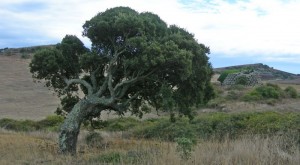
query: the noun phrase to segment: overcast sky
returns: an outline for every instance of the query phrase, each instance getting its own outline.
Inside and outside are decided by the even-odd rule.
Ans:
[[[210,47],[211,53],[209,56],[213,67],[220,67],[240,64],[263,63],[275,68],[294,73],[300,73],[300,0],[164,0],[58,0],[0,0],[0,48],[10,47],[10,48],[50,44],[57,44],[67,34],[71,34],[76,35],[83,40],[87,47],[90,43],[87,38],[82,38],[82,25],[98,13],[104,11],[108,8],[119,6],[127,6],[139,12],[149,11],[159,15],[163,20],[169,24],[175,24],[186,29],[190,32],[194,34],[198,42],[202,43]]]

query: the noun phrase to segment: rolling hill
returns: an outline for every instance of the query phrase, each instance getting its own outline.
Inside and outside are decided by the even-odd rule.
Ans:
[[[55,45],[45,45],[47,46],[26,47],[26,48],[0,49],[0,118],[26,119],[39,120],[46,116],[54,114],[54,112],[59,104],[59,99],[41,83],[34,83],[28,65],[29,64],[31,55],[38,50],[45,47],[52,47]],[[268,81],[273,81],[276,83],[284,84],[287,86],[293,84],[296,89],[300,92],[300,76],[278,70],[262,64],[251,64],[247,65],[232,66],[221,68],[214,68],[215,73],[220,73],[226,70],[237,69],[237,70],[252,69],[260,73],[263,78]]]
[[[254,72],[264,81],[289,81],[293,80],[297,82],[298,78],[300,83],[300,76],[296,74],[294,74],[279,70],[264,64],[260,63],[255,63],[257,64],[251,64],[241,65],[231,66],[219,68],[215,68],[214,71],[215,73],[219,74],[225,71],[231,70],[244,71],[249,71]]]

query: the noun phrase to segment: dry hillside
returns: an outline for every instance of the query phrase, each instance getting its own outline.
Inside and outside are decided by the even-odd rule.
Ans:
[[[0,53],[0,118],[25,119],[39,120],[49,115],[53,114],[59,104],[59,99],[49,90],[40,83],[34,83],[30,73],[28,65],[30,61],[29,59],[22,59],[20,55],[21,54],[9,56]],[[298,100],[285,100],[271,106],[263,104],[258,104],[239,102],[238,101],[224,104],[229,112],[248,111],[262,111],[266,110],[285,111],[293,111],[300,112]],[[270,82],[279,84],[282,88],[286,88],[288,86],[293,86],[300,93],[300,79],[288,80],[272,81]],[[101,117],[105,119],[113,117],[117,117],[113,113],[109,114],[103,111]],[[219,84],[217,81],[219,74],[213,75],[212,82],[215,84]],[[156,113],[152,113],[144,116],[145,118],[152,117],[157,117]],[[217,107],[208,111],[218,111]],[[207,111],[207,109],[203,109],[198,112]]]
[[[46,116],[51,114],[55,111],[59,101],[55,95],[40,83],[34,83],[28,68],[29,60],[21,59],[20,56],[10,56],[0,55],[0,118],[28,119],[38,120]]]

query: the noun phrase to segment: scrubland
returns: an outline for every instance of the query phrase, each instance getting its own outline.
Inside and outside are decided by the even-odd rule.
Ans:
[[[0,133],[0,164],[158,164],[168,164],[172,165],[181,164],[296,164],[300,164],[300,132],[299,128],[300,118],[300,114],[296,113],[263,112],[249,113],[242,112],[234,114],[220,113],[211,113],[200,116],[191,121],[185,118],[179,119],[174,123],[171,123],[168,118],[147,119],[142,121],[132,118],[128,118],[114,119],[101,122],[102,128],[95,130],[91,128],[88,124],[82,127],[78,143],[77,152],[77,156],[59,155],[57,142],[58,134],[58,127],[61,122],[60,117],[51,116],[41,121],[33,122],[12,120],[2,119],[0,123],[1,128]],[[186,139],[192,143],[179,143],[178,138]],[[44,123],[43,127],[37,127],[34,125]],[[181,150],[177,149],[181,146]]]
[[[256,88],[237,86],[225,88],[215,84],[217,97],[204,106],[194,107],[195,116],[193,120],[178,117],[175,123],[171,123],[164,112],[157,116],[152,114],[144,120],[128,117],[107,119],[103,121],[94,123],[100,129],[93,129],[88,122],[82,126],[79,138],[76,156],[60,155],[58,151],[57,139],[60,125],[63,121],[62,117],[49,115],[53,113],[58,103],[57,99],[41,85],[33,85],[27,68],[28,60],[2,56],[0,61],[1,65],[0,72],[6,74],[0,74],[1,81],[0,88],[0,101],[1,105],[0,112],[0,164],[8,165],[57,164],[150,164],[158,165],[201,164],[205,165],[210,164],[218,165],[237,164],[259,164],[263,165],[276,164],[300,164],[300,101],[299,97],[300,87],[299,83],[287,84],[271,84]],[[17,64],[18,67],[13,67],[12,63]]]

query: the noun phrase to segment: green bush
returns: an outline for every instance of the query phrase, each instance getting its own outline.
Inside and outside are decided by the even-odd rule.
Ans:
[[[278,85],[274,84],[267,83],[266,85],[261,86],[257,87],[249,93],[246,94],[243,98],[244,101],[255,101],[265,99],[279,99],[284,97],[285,96],[284,92]]]
[[[260,93],[254,90],[255,91],[250,91],[252,92],[246,94],[241,98],[245,101],[257,101],[263,99],[263,98]]]
[[[193,123],[195,125],[196,129],[197,137],[201,138],[202,139],[208,139],[213,138],[221,140],[226,136],[233,138],[240,134],[242,131],[246,126],[242,124],[242,121],[249,115],[247,114],[236,114],[216,113],[211,113],[213,114],[209,114],[202,116],[198,117]]]
[[[183,137],[181,138],[177,138],[175,139],[177,144],[176,149],[176,150],[180,155],[181,159],[185,160],[185,161],[191,158],[192,153],[194,145],[192,141],[190,139]]]
[[[296,130],[298,126],[296,125],[300,124],[300,115],[298,114],[290,113],[284,114],[276,112],[265,112],[263,113],[256,113],[249,118],[248,120],[244,121],[244,123],[246,126],[247,132],[251,133],[260,134],[266,134],[275,133],[281,131],[292,130]]]
[[[21,121],[10,119],[5,118],[0,120],[0,127],[8,130],[19,131],[33,131],[38,129],[38,124],[37,126],[36,122],[29,120],[28,120]]]
[[[298,96],[297,90],[293,87],[289,86],[284,90],[287,96],[291,98],[297,98]]]
[[[52,116],[47,116],[46,119],[41,120],[37,122],[42,128],[47,127],[51,127],[60,126],[63,122],[64,121],[64,117],[57,115],[50,115]]]
[[[108,120],[105,127],[104,128],[105,130],[112,131],[126,131],[135,127],[139,125],[140,125],[141,122],[139,120],[132,118],[129,117],[125,118],[119,118]]]
[[[161,118],[163,119],[156,120],[153,122],[146,122],[142,124],[142,126],[135,130],[134,131],[135,136],[141,137],[144,138],[151,138],[163,140],[168,141],[172,141],[174,142],[176,138],[178,138],[185,137],[190,139],[194,142],[196,142],[196,134],[194,130],[194,125],[190,124],[188,119],[184,118],[177,119],[176,122],[172,122],[167,118]]]
[[[217,140],[221,140],[226,139],[223,137],[236,138],[242,135],[249,134],[275,134],[281,132],[292,131],[297,132],[299,128],[300,122],[300,114],[296,113],[260,112],[244,113],[229,114],[227,113],[215,113],[203,114],[197,117],[191,121],[184,119],[178,119],[175,123],[171,123],[168,119],[158,119],[152,122],[146,121],[143,122],[141,127],[137,127],[134,131],[133,134],[138,137],[148,138],[153,139],[157,139],[169,141],[175,141],[176,138],[186,138],[190,139],[195,142],[199,139],[207,140],[212,138]]]
[[[45,119],[39,121],[25,120],[19,120],[9,119],[5,118],[0,120],[0,127],[8,130],[19,131],[32,131],[41,130],[58,131],[59,127],[62,123],[64,119],[63,117],[54,115],[55,116],[49,116]]]

